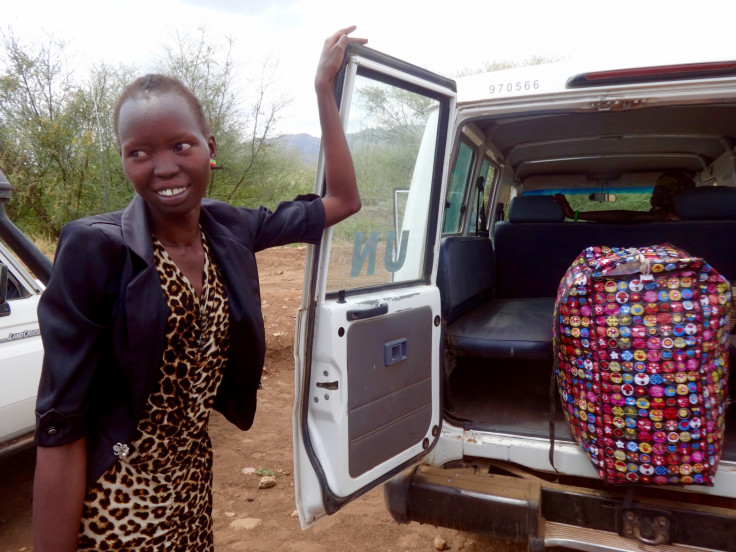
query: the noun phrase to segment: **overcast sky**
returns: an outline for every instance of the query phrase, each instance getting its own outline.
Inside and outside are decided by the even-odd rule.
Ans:
[[[161,47],[176,31],[187,35],[203,25],[214,39],[230,36],[235,39],[234,60],[246,71],[252,71],[267,57],[279,63],[277,86],[282,93],[294,98],[279,126],[279,131],[318,133],[312,79],[324,38],[339,28],[353,24],[359,25],[355,35],[369,38],[369,46],[412,63],[449,76],[464,68],[476,68],[493,61],[519,61],[535,56],[626,66],[714,59],[736,59],[736,41],[730,28],[736,17],[736,3],[732,0],[606,0],[504,0],[223,0],[7,0],[0,10],[0,28],[6,33],[10,28],[18,39],[32,41],[49,33],[64,40],[75,65],[81,70],[97,62],[135,64],[142,73],[150,70],[161,54]]]

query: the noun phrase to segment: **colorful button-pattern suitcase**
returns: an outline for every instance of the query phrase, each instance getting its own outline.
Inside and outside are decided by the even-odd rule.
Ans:
[[[729,316],[732,286],[701,258],[695,258],[668,244],[635,249],[591,247],[581,253],[567,271],[559,286],[555,309],[554,338],[557,382],[564,412],[574,439],[582,446],[602,479],[609,483],[684,484],[712,485],[721,451],[727,393]]]

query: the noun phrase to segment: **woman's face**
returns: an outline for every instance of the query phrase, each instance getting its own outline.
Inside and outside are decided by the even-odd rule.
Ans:
[[[204,196],[210,181],[210,158],[214,157],[216,150],[214,136],[205,134],[193,110],[182,95],[172,92],[145,97],[127,99],[121,106],[118,121],[118,130],[123,167],[126,175],[138,193],[147,204],[155,221],[171,221],[188,216],[199,216],[200,201]]]

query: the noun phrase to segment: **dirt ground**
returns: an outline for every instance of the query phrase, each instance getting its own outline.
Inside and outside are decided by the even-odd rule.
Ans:
[[[445,541],[447,550],[485,552],[522,551],[524,547],[475,535],[415,523],[400,525],[393,521],[384,507],[382,488],[378,488],[348,505],[341,511],[303,532],[295,513],[294,497],[291,420],[294,390],[294,374],[292,353],[295,316],[301,298],[305,247],[282,247],[258,253],[258,259],[268,351],[256,418],[251,430],[242,433],[213,411],[210,432],[214,448],[214,517],[215,547],[218,552],[243,551],[343,552],[377,550],[384,552],[429,552],[442,548],[434,543],[437,537]],[[31,551],[31,498],[34,452],[30,450],[9,458],[0,459],[0,552]],[[258,489],[261,476],[242,472],[248,468],[274,472],[276,485],[267,489]]]

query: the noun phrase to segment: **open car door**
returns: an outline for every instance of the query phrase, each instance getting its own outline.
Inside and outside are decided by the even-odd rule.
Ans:
[[[441,296],[431,277],[436,261],[440,206],[449,139],[448,132],[455,111],[455,82],[353,43],[348,49],[336,86],[336,96],[352,153],[363,207],[358,214],[326,231],[321,244],[309,247],[302,307],[297,318],[294,444],[297,507],[303,529],[421,459],[439,438],[441,419],[440,390]],[[323,191],[323,158],[318,165],[316,191]]]

